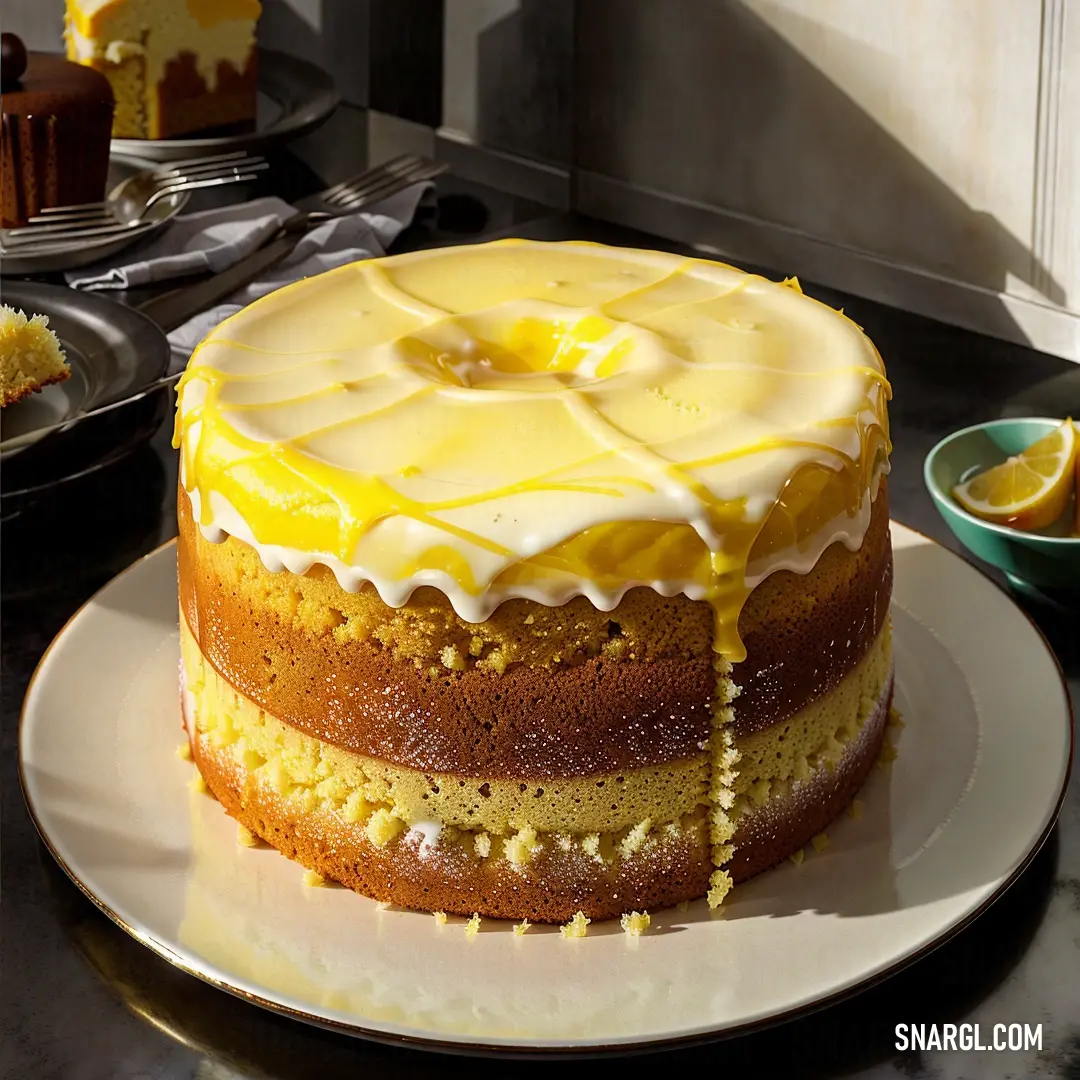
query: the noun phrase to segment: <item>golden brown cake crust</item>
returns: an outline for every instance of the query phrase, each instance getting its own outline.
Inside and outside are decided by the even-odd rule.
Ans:
[[[893,569],[887,482],[883,479],[873,506],[870,523],[859,551],[851,553],[839,542],[827,549],[812,572],[804,577],[787,570],[776,571],[758,585],[747,600],[740,619],[740,628],[748,658],[734,667],[732,678],[742,691],[737,702],[734,731],[741,736],[783,720],[833,688],[865,655],[887,620],[891,598]]]
[[[701,655],[688,646],[655,656],[578,656],[549,667],[514,664],[498,675],[474,666],[459,670],[425,667],[372,640],[343,640],[329,629],[317,635],[222,578],[216,562],[247,546],[228,538],[217,554],[192,522],[189,498],[181,488],[178,499],[180,600],[186,619],[208,661],[239,691],[293,727],[340,747],[410,767],[471,776],[530,779],[583,776],[684,759],[699,754],[709,736],[716,679],[711,652]],[[751,660],[738,666],[733,677],[743,688],[735,713],[736,736],[783,720],[836,684],[865,654],[887,615],[891,575],[887,491],[882,484],[865,543],[856,554],[836,543],[805,577],[783,572],[767,578],[746,603],[743,625]],[[635,590],[654,597],[664,620],[684,620],[697,640],[713,618],[707,604]],[[245,571],[274,587],[275,576],[248,558]],[[603,616],[604,624],[618,626],[621,606]],[[343,609],[350,599],[329,579]],[[513,601],[524,611],[529,601]]]
[[[5,390],[0,400],[0,406],[6,407],[23,399],[33,393],[39,392],[46,386],[62,382],[70,377],[70,369],[50,376],[33,385],[26,384],[9,390]]]
[[[650,857],[625,860],[616,869],[564,856],[558,849],[539,854],[524,873],[516,872],[506,860],[480,859],[460,848],[446,860],[424,858],[416,841],[397,840],[380,849],[362,831],[325,810],[305,810],[256,782],[227,749],[215,748],[203,734],[193,739],[193,757],[210,790],[232,817],[289,858],[370,898],[412,909],[545,922],[564,922],[580,910],[593,919],[615,918],[629,909],[656,910],[706,895],[714,865],[700,832],[669,839]],[[727,868],[738,884],[792,856],[839,816],[851,802],[876,761],[885,735],[892,680],[882,699],[834,768],[820,770],[794,792],[741,819],[734,838],[735,854]]]
[[[736,884],[775,866],[799,850],[830,825],[852,801],[865,782],[881,751],[886,734],[893,693],[893,681],[890,677],[885,693],[864,725],[858,738],[851,743],[835,767],[819,770],[792,794],[771,800],[762,808],[740,819],[734,841],[734,855],[726,867]]]
[[[457,865],[424,861],[416,846],[397,840],[382,849],[326,811],[305,812],[252,783],[233,757],[199,737],[193,743],[193,756],[211,791],[231,816],[289,858],[372,899],[414,909],[464,915],[478,912],[488,917],[563,923],[580,910],[595,919],[615,918],[629,909],[657,909],[705,895],[712,868],[707,844],[665,844],[662,863],[644,859],[623,863],[617,873],[590,863],[585,872],[570,876],[555,852],[550,859],[537,855],[526,874],[519,874],[504,860],[482,860],[462,852]]]

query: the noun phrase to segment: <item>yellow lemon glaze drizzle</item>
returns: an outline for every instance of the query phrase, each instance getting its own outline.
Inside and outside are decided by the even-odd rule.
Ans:
[[[779,284],[704,260],[585,244],[504,241],[354,264],[280,290],[231,318],[202,342],[180,383],[175,443],[182,448],[182,480],[205,530],[235,535],[259,548],[268,563],[302,571],[314,561],[325,562],[348,589],[370,580],[388,603],[402,603],[420,583],[441,587],[464,618],[478,622],[510,595],[556,604],[582,594],[606,610],[636,584],[709,601],[716,615],[715,649],[734,663],[745,657],[736,624],[753,577],[777,558],[805,557],[809,569],[827,538],[861,544],[872,487],[888,466],[887,381],[875,348],[850,319],[802,295],[795,281]]]

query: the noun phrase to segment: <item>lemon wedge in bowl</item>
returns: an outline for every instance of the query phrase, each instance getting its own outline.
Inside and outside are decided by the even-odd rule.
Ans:
[[[1063,517],[1076,482],[1077,460],[1077,434],[1071,419],[1066,419],[1061,425],[1015,456],[953,487],[952,495],[966,511],[982,520],[1023,530],[1041,529]]]

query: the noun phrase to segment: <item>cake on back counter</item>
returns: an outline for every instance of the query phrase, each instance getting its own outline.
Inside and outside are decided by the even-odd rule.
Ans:
[[[68,58],[101,71],[112,84],[117,101],[113,137],[160,139],[252,125],[256,116],[257,64],[255,29],[262,9],[259,0],[66,0],[66,35]]]
[[[892,691],[887,383],[879,354],[853,321],[802,294],[796,282],[775,283],[714,262],[591,244],[504,241],[355,263],[274,292],[216,328],[194,354],[179,389],[176,442],[181,448],[178,549],[184,722],[193,757],[211,791],[244,827],[312,870],[376,899],[418,909],[543,921],[611,917],[703,897],[718,906],[731,886],[798,852],[849,804],[881,750]]]

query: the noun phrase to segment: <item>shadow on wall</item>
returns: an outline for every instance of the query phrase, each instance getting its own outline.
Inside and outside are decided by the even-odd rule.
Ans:
[[[1031,251],[991,215],[972,209],[849,96],[758,16],[736,1],[700,5],[681,0],[664,5],[636,4],[629,8],[611,0],[577,4],[574,85],[574,162],[580,168],[644,187],[773,222],[835,243],[996,291],[1004,291],[1008,274],[1030,284],[1055,303],[1064,303],[1064,291]],[[875,56],[853,57],[864,68],[859,77],[873,79]],[[843,48],[871,50],[853,41]]]
[[[569,162],[581,170],[757,219],[891,262],[1002,293],[1011,278],[1025,282],[1055,304],[1066,302],[1065,290],[1025,244],[992,215],[972,208],[861,106],[758,15],[736,0],[674,0],[664,5],[613,0],[554,5],[524,0],[478,32],[476,65],[477,95],[472,131],[480,143],[535,159]],[[878,100],[893,92],[882,65],[896,60],[877,56],[872,48],[850,40],[845,61]],[[1006,151],[993,152],[992,132],[957,132],[958,156],[971,144],[999,168],[1032,169],[1029,160],[1010,162]],[[795,37],[811,35],[804,18],[785,10]],[[1000,306],[1002,336],[1017,337],[1012,316]]]
[[[315,21],[304,17],[289,0],[263,0],[263,12],[259,23],[258,36],[261,45],[307,59],[321,66],[331,74],[344,100],[353,104],[366,105],[368,85],[368,47],[369,7],[368,0],[316,0],[303,6],[315,10]]]
[[[544,0],[519,0],[513,13],[493,22],[478,34],[477,45],[475,137],[480,144],[535,159],[569,165],[572,151],[572,127],[571,98],[574,20],[574,4]]]

